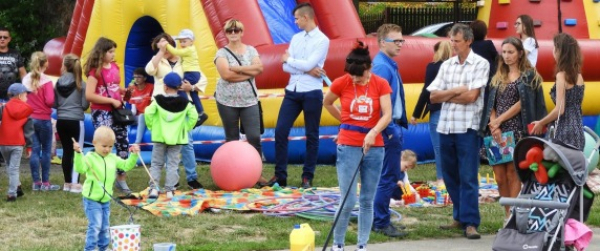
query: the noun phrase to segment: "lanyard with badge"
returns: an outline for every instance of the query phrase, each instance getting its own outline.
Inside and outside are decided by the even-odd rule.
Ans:
[[[353,83],[355,97],[352,101],[350,105],[350,118],[361,121],[368,121],[372,117],[373,107],[373,101],[368,95],[369,84],[370,78],[368,78],[366,87],[364,95],[358,96],[357,91],[356,84]]]

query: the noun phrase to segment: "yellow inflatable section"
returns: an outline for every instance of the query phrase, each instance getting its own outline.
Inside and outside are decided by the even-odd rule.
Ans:
[[[202,71],[208,79],[207,93],[213,93],[218,75],[212,59],[218,50],[203,10],[200,0],[103,0],[95,1],[83,49],[82,57],[83,63],[99,37],[107,37],[117,43],[116,62],[120,68],[124,69],[125,46],[132,27],[136,20],[142,17],[148,16],[157,20],[165,32],[172,35],[178,34],[181,29],[188,28],[194,31],[196,38],[195,43],[200,59],[200,64]],[[214,101],[204,100],[203,104],[209,116],[208,124],[220,124]],[[124,70],[120,79],[125,79]]]

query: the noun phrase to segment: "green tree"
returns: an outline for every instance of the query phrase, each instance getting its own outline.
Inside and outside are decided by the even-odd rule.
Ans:
[[[19,50],[24,58],[28,60],[33,51],[42,51],[44,46],[51,39],[67,35],[73,10],[76,0],[0,0],[0,25],[9,29],[11,33],[12,40],[10,46]]]

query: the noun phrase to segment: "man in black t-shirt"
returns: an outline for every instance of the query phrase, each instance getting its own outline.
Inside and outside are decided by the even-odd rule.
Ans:
[[[7,28],[0,27],[0,102],[4,103],[8,101],[7,92],[9,86],[14,83],[19,81],[26,75],[26,71],[24,67],[23,57],[22,59],[20,52],[15,49],[10,49],[8,46],[11,40],[10,33]]]

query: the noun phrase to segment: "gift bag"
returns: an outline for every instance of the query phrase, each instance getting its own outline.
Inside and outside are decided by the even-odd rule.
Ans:
[[[488,136],[484,138],[484,145],[490,166],[491,165],[501,164],[509,162],[513,160],[513,156],[514,150],[516,144],[513,131],[502,132],[502,137],[501,144],[495,141],[492,136]]]

